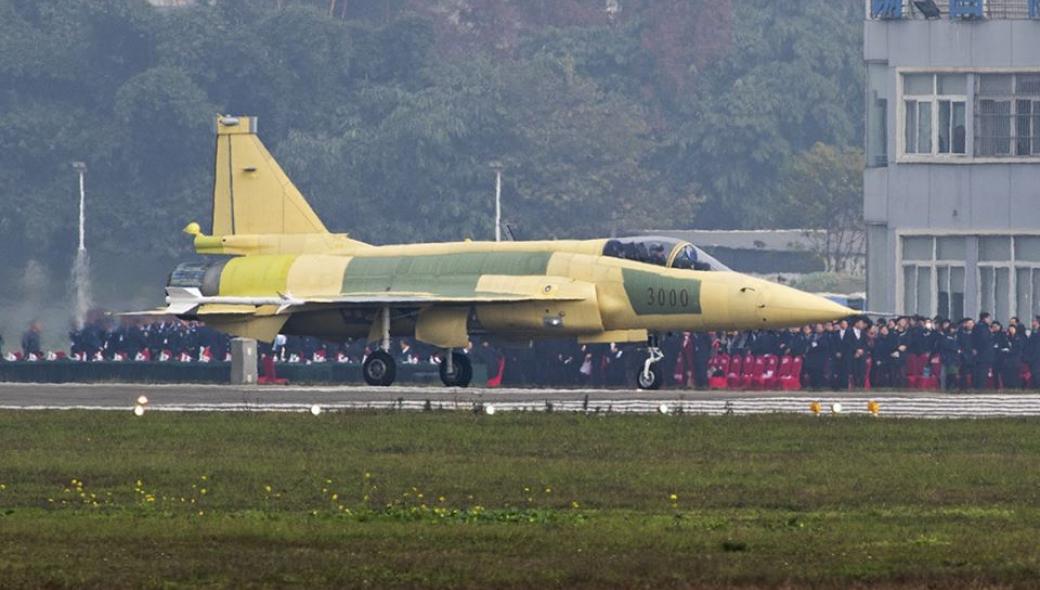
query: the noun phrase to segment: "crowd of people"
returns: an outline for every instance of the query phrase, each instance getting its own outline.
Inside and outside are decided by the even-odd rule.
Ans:
[[[941,389],[1040,388],[1040,316],[1027,326],[1013,316],[1006,327],[985,312],[976,320],[968,318],[955,322],[941,318],[905,317],[872,320],[864,316],[782,330],[666,334],[659,343],[665,356],[660,365],[667,385],[705,389],[727,369],[712,360],[739,357],[800,357],[799,385],[811,389],[884,388],[904,389],[916,386],[908,377],[913,370],[933,378]],[[198,322],[177,321],[143,322],[126,319],[120,322],[94,321],[70,333],[70,351],[49,352],[41,349],[41,324],[34,320],[22,336],[20,350],[4,351],[0,335],[0,358],[7,361],[46,360],[166,362],[225,362],[230,359],[229,337]],[[523,385],[630,386],[647,355],[641,347],[612,344],[581,345],[564,341],[536,342],[529,346],[498,348],[488,341],[476,339],[464,352],[484,367],[492,384]],[[272,344],[261,344],[260,353],[282,363],[361,363],[372,348],[363,338],[334,344],[309,337],[278,336]],[[436,366],[441,361],[442,350],[406,338],[394,339],[390,350],[399,364]]]

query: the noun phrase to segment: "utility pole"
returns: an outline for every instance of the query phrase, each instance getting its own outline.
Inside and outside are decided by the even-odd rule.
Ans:
[[[504,168],[503,164],[499,161],[494,161],[489,165],[495,172],[496,177],[495,184],[495,242],[501,242],[501,188],[502,172]]]

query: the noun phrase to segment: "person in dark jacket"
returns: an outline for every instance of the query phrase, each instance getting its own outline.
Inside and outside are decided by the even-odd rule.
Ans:
[[[990,324],[990,330],[992,337],[993,358],[992,371],[993,380],[995,389],[1003,389],[1004,363],[1007,354],[1010,352],[1010,345],[1006,334],[1004,333],[1002,323],[993,320]]]
[[[812,332],[812,327],[807,325],[800,330],[794,329],[788,332],[789,337],[783,353],[795,356],[804,356],[808,348],[808,342]]]
[[[898,388],[904,387],[906,383],[906,359],[908,348],[909,334],[906,319],[901,317],[889,331],[888,338],[889,342],[888,347],[887,370],[888,380],[891,387]]]
[[[872,362],[870,374],[870,380],[872,388],[884,388],[892,386],[890,365],[892,351],[891,347],[893,341],[890,337],[890,332],[887,325],[881,321],[877,330],[877,334],[872,343],[870,351]]]
[[[780,338],[775,331],[768,330],[764,330],[757,333],[751,345],[751,352],[755,355],[761,355],[770,354],[777,355],[781,352]]]
[[[693,378],[694,384],[697,389],[706,389],[708,386],[708,368],[709,362],[714,353],[714,340],[711,334],[706,332],[698,332],[693,334],[694,354],[694,371]]]
[[[41,326],[39,322],[35,320],[30,323],[28,330],[22,335],[21,344],[23,353],[27,358],[31,353],[38,358],[42,358],[41,339]]]
[[[971,332],[972,347],[974,359],[973,384],[975,389],[982,389],[986,387],[990,371],[993,367],[994,359],[993,336],[990,325],[990,313],[984,312],[979,315],[979,320]]]
[[[1021,367],[1024,349],[1024,340],[1019,335],[1017,324],[1009,324],[1006,333],[1002,334],[1001,363],[1001,376],[1002,384],[1005,389],[1021,389]]]
[[[820,389],[826,386],[826,367],[830,352],[831,339],[823,324],[818,323],[808,338],[803,363],[803,370],[807,378],[806,383],[810,389]]]
[[[836,390],[841,390],[848,389],[849,378],[848,365],[845,355],[845,341],[846,333],[850,331],[848,319],[842,319],[838,323],[836,328],[830,334],[830,340],[829,350],[831,354],[830,363],[830,369],[832,380],[832,388]]]
[[[847,373],[851,377],[852,385],[857,388],[865,387],[866,363],[868,352],[868,339],[865,319],[857,318],[850,329],[846,330],[844,341],[844,355],[847,365]]]
[[[940,343],[940,355],[942,366],[942,371],[940,375],[940,385],[943,390],[950,390],[960,387],[958,377],[959,370],[961,359],[961,351],[958,339],[958,332],[957,327],[947,322],[943,331],[943,337]]]
[[[1030,386],[1034,389],[1040,389],[1040,316],[1036,316],[1031,323],[1031,330],[1026,342],[1024,353],[1024,359],[1029,367],[1031,381]]]
[[[958,382],[961,390],[966,390],[974,375],[975,367],[975,359],[973,339],[973,335],[975,327],[975,321],[969,318],[964,318],[961,323],[961,327],[958,331],[957,336],[957,340],[958,346],[961,352],[959,368],[959,373]]]

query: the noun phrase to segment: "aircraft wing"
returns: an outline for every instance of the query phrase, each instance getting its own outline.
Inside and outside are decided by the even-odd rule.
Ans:
[[[557,289],[533,294],[487,291],[475,291],[465,294],[452,294],[429,292],[386,291],[382,292],[356,292],[334,295],[312,296],[296,296],[284,293],[273,296],[204,296],[197,288],[167,287],[167,307],[143,312],[136,312],[119,315],[183,315],[202,310],[204,315],[247,314],[262,306],[277,306],[277,314],[287,313],[303,307],[402,306],[442,304],[464,305],[540,301],[578,301],[584,299],[583,295]]]

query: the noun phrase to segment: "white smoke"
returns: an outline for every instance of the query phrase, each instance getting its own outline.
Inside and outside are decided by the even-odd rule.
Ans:
[[[92,306],[92,298],[90,278],[90,258],[85,248],[79,248],[72,268],[71,282],[73,301],[73,315],[76,329],[82,329],[86,321],[88,312]]]

